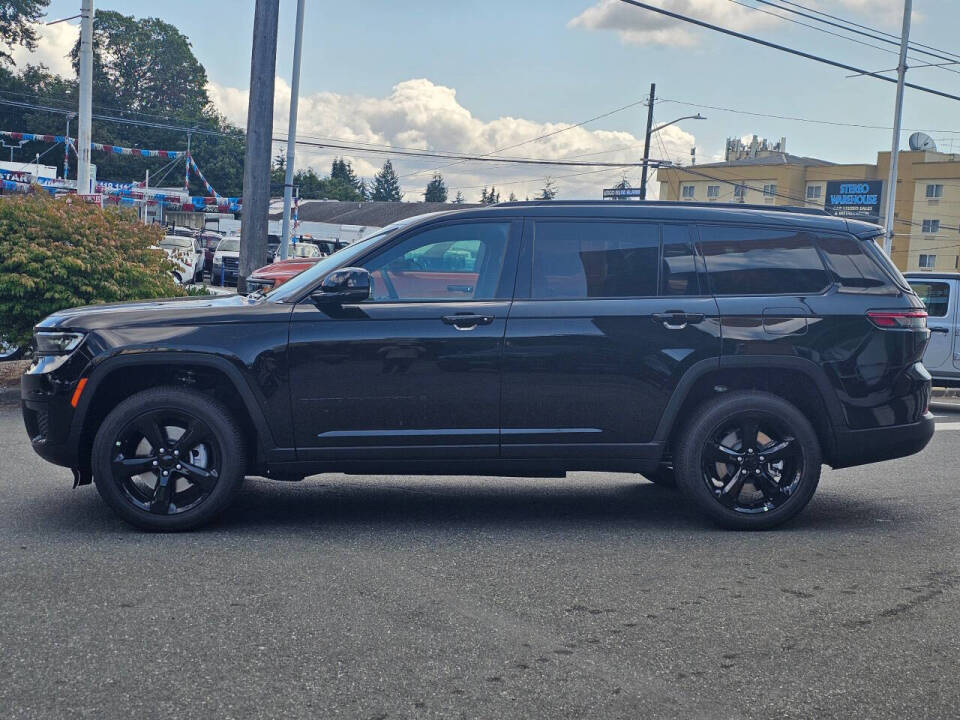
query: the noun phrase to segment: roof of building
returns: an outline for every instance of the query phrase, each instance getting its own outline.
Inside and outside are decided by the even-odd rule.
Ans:
[[[767,156],[746,158],[729,162],[722,162],[697,165],[696,168],[710,168],[756,166],[793,165],[812,166],[830,166],[836,164],[831,162],[820,159],[783,153],[775,153]],[[679,166],[679,170],[686,169]]]
[[[358,202],[324,201],[306,201],[299,204],[298,219],[302,222],[317,222],[346,225],[382,227],[413,216],[440,211],[480,207],[475,204],[463,204],[428,202],[382,202],[378,201]],[[268,216],[272,219],[281,219],[281,213],[272,213]]]

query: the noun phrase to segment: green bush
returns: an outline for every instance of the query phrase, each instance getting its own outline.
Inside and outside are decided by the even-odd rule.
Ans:
[[[43,191],[27,195],[0,197],[0,338],[12,343],[25,344],[31,339],[34,324],[49,314],[68,307],[139,299],[180,296],[185,294],[170,276],[171,265],[162,251],[149,249],[163,238],[163,229],[142,225],[132,212],[109,208],[105,209],[70,198],[52,198]]]

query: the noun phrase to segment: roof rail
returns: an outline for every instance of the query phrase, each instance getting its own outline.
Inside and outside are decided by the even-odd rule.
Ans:
[[[740,203],[726,203],[683,201],[652,201],[618,200],[533,200],[495,203],[496,207],[548,206],[555,205],[575,206],[579,205],[598,206],[609,205],[622,206],[627,205],[631,206],[682,207],[713,208],[798,213],[814,215],[831,216],[825,209],[798,206],[772,205],[763,205]]]

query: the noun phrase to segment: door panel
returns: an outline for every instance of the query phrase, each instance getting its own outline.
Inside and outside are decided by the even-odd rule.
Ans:
[[[502,452],[504,457],[575,457],[580,456],[637,457],[638,445],[652,440],[663,412],[683,374],[699,360],[719,357],[719,330],[717,305],[712,298],[673,297],[665,298],[552,301],[534,300],[515,301],[508,322],[503,361],[503,413]],[[682,326],[672,316],[685,313],[693,320]],[[671,317],[660,320],[653,315],[667,313]]]
[[[954,362],[952,359],[955,334],[955,320],[957,313],[957,304],[955,300],[952,281],[936,279],[917,279],[910,277],[909,282],[924,304],[928,313],[927,325],[931,332],[931,337],[923,358],[924,365],[932,372],[951,370]]]
[[[334,459],[496,457],[499,451],[500,395],[500,356],[516,269],[520,223],[502,220],[494,222],[443,222],[412,230],[356,264],[370,271],[373,289],[369,301],[343,305],[307,300],[298,304],[292,315],[290,341],[292,410],[299,458],[305,460]]]
[[[423,458],[466,456],[496,457],[499,428],[499,358],[509,301],[484,302],[400,303],[371,303],[339,308],[300,303],[294,311],[290,339],[292,404],[298,455],[302,459],[396,457]],[[490,323],[463,330],[444,321],[445,317],[470,313],[494,318]]]

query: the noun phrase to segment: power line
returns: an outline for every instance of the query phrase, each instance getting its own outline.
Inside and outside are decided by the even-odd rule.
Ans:
[[[692,107],[697,107],[749,116],[833,126],[881,130],[893,130],[890,126],[873,125],[861,123],[854,123],[801,117],[757,112],[727,107],[710,105],[674,99],[658,98],[658,102],[671,103]],[[954,129],[927,129],[927,132],[953,134],[960,134],[960,130]],[[902,132],[908,132],[922,130],[921,128],[902,128]]]
[[[822,28],[744,3],[739,0],[727,0],[739,6],[761,13],[838,38],[852,42],[887,53],[898,55],[899,51],[894,50],[867,42]],[[899,46],[899,42],[893,42],[892,40],[849,28],[843,28],[845,31]],[[776,5],[768,0],[753,0],[788,12],[793,12],[806,17],[811,17],[797,11]],[[814,20],[838,27],[842,25],[813,17]],[[955,73],[960,74],[957,70],[937,65],[936,67]],[[952,60],[950,64],[959,64],[960,60]],[[933,56],[942,59],[947,59],[940,56]],[[935,65],[926,65],[931,68]]]
[[[839,21],[848,25],[860,28],[895,39],[899,45],[900,40],[900,36],[880,29],[868,26],[830,14],[790,0],[779,0],[785,5],[790,5],[824,17]],[[917,48],[924,48],[935,51],[945,53],[954,57],[960,58],[957,54],[927,44],[911,41],[909,46]]]
[[[900,42],[900,37],[887,33],[883,33],[886,37],[872,33],[879,33],[883,31],[876,30],[862,26],[857,26],[871,32],[864,32],[848,26],[854,24],[849,21],[841,20],[843,24],[836,22],[791,8],[774,3],[769,0],[753,0],[756,2],[807,18],[824,24],[842,29],[847,32],[853,33],[895,46],[899,48]],[[955,62],[960,61],[960,56],[949,52],[950,57],[942,54],[931,52],[922,49],[909,42],[908,47],[915,52],[939,59],[943,60],[947,60]],[[802,23],[798,21],[782,18],[786,20],[809,27],[806,23]],[[899,50],[895,51],[881,48],[885,52],[890,52],[898,55]],[[757,8],[753,8],[761,12],[766,12]],[[851,37],[846,39],[854,40]]]
[[[878,73],[786,46],[732,30],[700,20],[634,0],[618,0],[621,2],[685,22],[696,25],[757,44],[828,65],[858,73],[895,84],[897,80]],[[912,83],[905,83],[905,87],[954,100],[960,100],[960,96]]]

